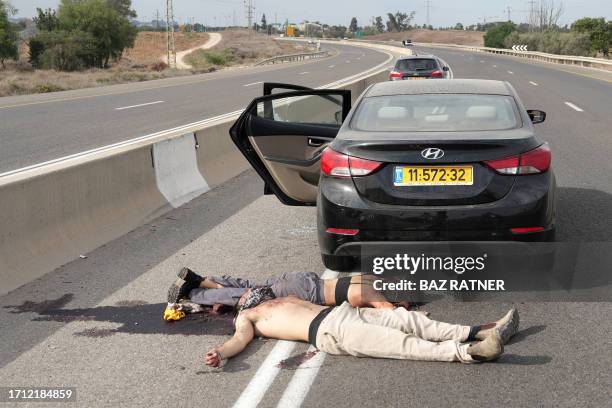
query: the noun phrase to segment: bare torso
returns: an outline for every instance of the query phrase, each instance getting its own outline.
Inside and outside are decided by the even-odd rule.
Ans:
[[[242,311],[240,315],[248,319],[253,325],[257,336],[287,340],[308,341],[308,331],[310,324],[320,311],[326,308],[325,306],[316,305],[306,301],[293,297],[285,297],[266,301],[253,308]]]

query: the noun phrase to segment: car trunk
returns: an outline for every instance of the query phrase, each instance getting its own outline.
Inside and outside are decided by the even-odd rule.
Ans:
[[[396,67],[396,71],[401,73],[402,79],[419,78],[423,77],[427,78],[431,77],[433,72],[440,69],[435,61],[431,59],[412,59],[404,61],[400,61]]]
[[[354,184],[361,195],[367,200],[382,204],[416,206],[461,205],[482,204],[501,199],[510,191],[516,176],[499,174],[483,162],[516,155],[536,147],[537,143],[534,138],[500,139],[487,140],[483,137],[476,140],[446,140],[430,141],[437,135],[432,135],[422,140],[410,140],[378,141],[374,138],[367,142],[342,143],[342,152],[356,157],[386,163],[373,174],[362,177],[353,177]],[[460,165],[472,167],[472,185],[395,185],[395,172],[404,166],[413,168],[427,166],[455,168]],[[444,150],[444,156],[435,160],[425,159],[421,153],[428,148],[436,148]]]

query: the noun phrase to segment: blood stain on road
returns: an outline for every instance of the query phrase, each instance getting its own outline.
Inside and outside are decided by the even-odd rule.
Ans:
[[[282,369],[295,370],[299,368],[303,364],[314,357],[319,351],[315,350],[316,351],[310,351],[302,353],[296,355],[283,360],[277,364],[277,367]]]

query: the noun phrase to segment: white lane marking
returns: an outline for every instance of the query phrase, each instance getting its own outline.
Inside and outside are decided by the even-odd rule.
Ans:
[[[350,63],[352,61],[348,60],[347,59],[346,63]]]
[[[565,104],[576,111],[581,112],[583,112],[583,109],[570,102],[567,102],[566,100]]]
[[[328,68],[333,68],[336,66],[334,65],[329,65]]]
[[[163,103],[165,102],[163,101],[159,100],[161,101],[157,101],[146,103],[128,106],[116,108],[114,109],[119,111],[133,108],[151,105]]]
[[[494,64],[493,67],[496,68],[497,68],[497,65]]]
[[[279,340],[273,349],[257,371],[239,398],[233,406],[233,408],[253,408],[257,406],[264,396],[278,374],[280,370],[278,363],[288,358],[297,343],[288,341]],[[326,269],[321,276],[322,279],[333,279],[338,276],[338,272]],[[316,356],[311,360],[320,361],[325,358],[325,353],[320,353],[322,357]],[[309,387],[316,376],[317,368],[311,381],[307,385]],[[308,388],[305,389],[302,399],[306,396]],[[302,379],[301,385],[306,385]]]
[[[308,361],[300,366],[295,373],[283,394],[277,406],[279,408],[293,408],[291,407],[299,408],[302,404],[310,389],[326,356],[326,353],[320,351]],[[314,346],[310,346],[307,352],[317,352],[317,350]]]
[[[255,374],[239,398],[233,406],[235,408],[239,408],[256,407],[262,399],[270,386],[280,371],[278,364],[282,360],[287,359],[296,346],[297,342],[280,340],[276,344]]]
[[[509,70],[507,72],[510,74],[514,74],[514,72]]]
[[[242,86],[247,87],[255,85],[264,83],[262,82],[264,81],[257,81],[259,82],[248,83],[250,84],[245,84]]]
[[[480,60],[480,63],[485,63],[485,60]]]
[[[299,73],[299,75],[304,75],[309,73],[310,72],[307,71]]]
[[[538,83],[531,81],[529,81],[530,84],[534,86],[538,86]]]

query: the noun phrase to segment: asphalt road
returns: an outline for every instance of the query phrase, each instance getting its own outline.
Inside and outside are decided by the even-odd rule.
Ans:
[[[369,69],[385,61],[389,55],[375,50],[339,44],[328,47],[337,54],[331,57],[298,63],[252,68],[238,68],[200,75],[47,94],[0,98],[0,173],[32,165],[198,121],[241,109],[253,98],[262,94],[262,81],[298,84],[313,87],[324,85]]]
[[[257,279],[288,271],[325,271],[318,254],[314,208],[284,207],[273,197],[261,195],[263,185],[251,170],[180,208],[39,279],[0,298],[0,382],[5,386],[77,386],[78,406],[133,406],[230,407],[242,397],[249,403],[262,396],[260,407],[273,407],[290,399],[306,407],[336,406],[387,407],[499,406],[542,407],[609,406],[612,362],[611,303],[532,302],[517,304],[521,314],[521,330],[497,363],[476,365],[364,359],[317,355],[300,368],[290,363],[275,369],[282,359],[308,351],[307,344],[290,344],[269,340],[257,340],[222,370],[207,369],[202,362],[205,351],[227,339],[232,330],[231,318],[196,316],[169,325],[162,320],[166,290],[178,268],[188,265],[205,274],[229,274]],[[548,65],[526,63],[515,59],[435,49],[452,67],[455,77],[482,77],[511,81],[529,108],[540,108],[548,112],[548,121],[537,128],[551,144],[559,187],[558,210],[559,240],[567,242],[611,241],[612,200],[610,128],[611,83],[560,70]],[[504,303],[461,303],[445,297],[426,305],[435,319],[473,324],[498,318],[512,305]],[[583,111],[578,111],[564,103],[568,101]]]

